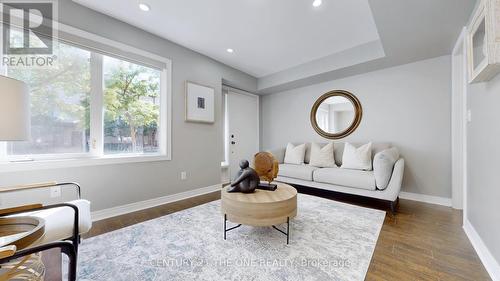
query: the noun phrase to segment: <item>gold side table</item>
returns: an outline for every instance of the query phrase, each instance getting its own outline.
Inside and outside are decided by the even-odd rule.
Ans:
[[[15,246],[17,250],[25,249],[41,238],[45,232],[45,223],[43,219],[34,217],[22,216],[17,216],[13,217],[4,217],[0,218],[0,247],[11,246]],[[0,265],[0,281],[13,280],[44,280],[45,268],[41,259],[41,253],[36,253],[18,259],[11,262]]]

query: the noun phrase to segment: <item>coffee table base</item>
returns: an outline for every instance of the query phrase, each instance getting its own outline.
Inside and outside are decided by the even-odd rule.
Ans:
[[[289,243],[290,229],[289,227],[290,223],[290,219],[291,218],[287,217],[287,227],[286,232],[280,229],[273,225],[272,226],[273,228],[286,236],[287,240],[287,246]],[[243,224],[239,224],[233,227],[229,228],[227,228],[227,214],[224,214],[224,240],[226,240],[226,233],[237,228],[238,228]]]

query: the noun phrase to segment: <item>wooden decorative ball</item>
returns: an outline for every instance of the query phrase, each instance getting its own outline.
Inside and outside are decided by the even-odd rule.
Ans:
[[[261,179],[266,181],[271,182],[277,177],[279,169],[279,164],[278,160],[274,157],[272,153],[268,152],[260,152],[254,155],[254,168],[257,173]]]

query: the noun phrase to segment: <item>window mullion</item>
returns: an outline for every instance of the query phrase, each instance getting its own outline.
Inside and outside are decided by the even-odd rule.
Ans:
[[[7,148],[7,142],[3,141],[0,141],[0,162],[6,162],[8,161]]]
[[[7,162],[8,160],[8,143],[5,141],[0,141],[0,162]],[[7,76],[7,68],[2,65],[4,64],[0,64],[0,75]],[[3,60],[3,54],[0,54],[0,59]]]
[[[91,84],[90,107],[90,152],[92,156],[99,157],[103,155],[103,70],[102,55],[92,52],[91,55],[90,71],[91,75]]]
[[[167,98],[167,84],[169,83],[167,73],[167,69],[164,69],[161,74],[160,79],[160,105],[159,128],[159,132],[160,132],[159,136],[160,154],[169,154],[169,150],[167,146],[167,141],[169,138],[168,133],[169,135],[168,121],[170,118],[167,113],[168,113],[168,109],[171,105],[169,100]]]

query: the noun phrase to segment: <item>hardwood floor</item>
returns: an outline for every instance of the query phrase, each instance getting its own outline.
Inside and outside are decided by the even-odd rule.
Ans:
[[[476,281],[485,280],[491,280],[462,229],[462,212],[446,207],[401,199],[398,211],[395,216],[388,212],[365,280],[472,280]],[[104,220],[94,223],[92,230],[83,238],[94,236],[192,207],[221,198],[219,191],[204,195]],[[328,198],[328,194],[321,196]]]
[[[387,215],[365,280],[491,280],[480,260],[462,229],[462,212],[451,208],[407,200],[400,200],[400,205],[396,215]]]
[[[86,234],[82,236],[84,239],[90,237],[98,235],[132,225],[145,221],[153,219],[179,211],[216,200],[220,199],[220,192],[214,192],[208,194],[183,200],[171,203],[148,209],[119,216],[94,222],[90,231]]]

